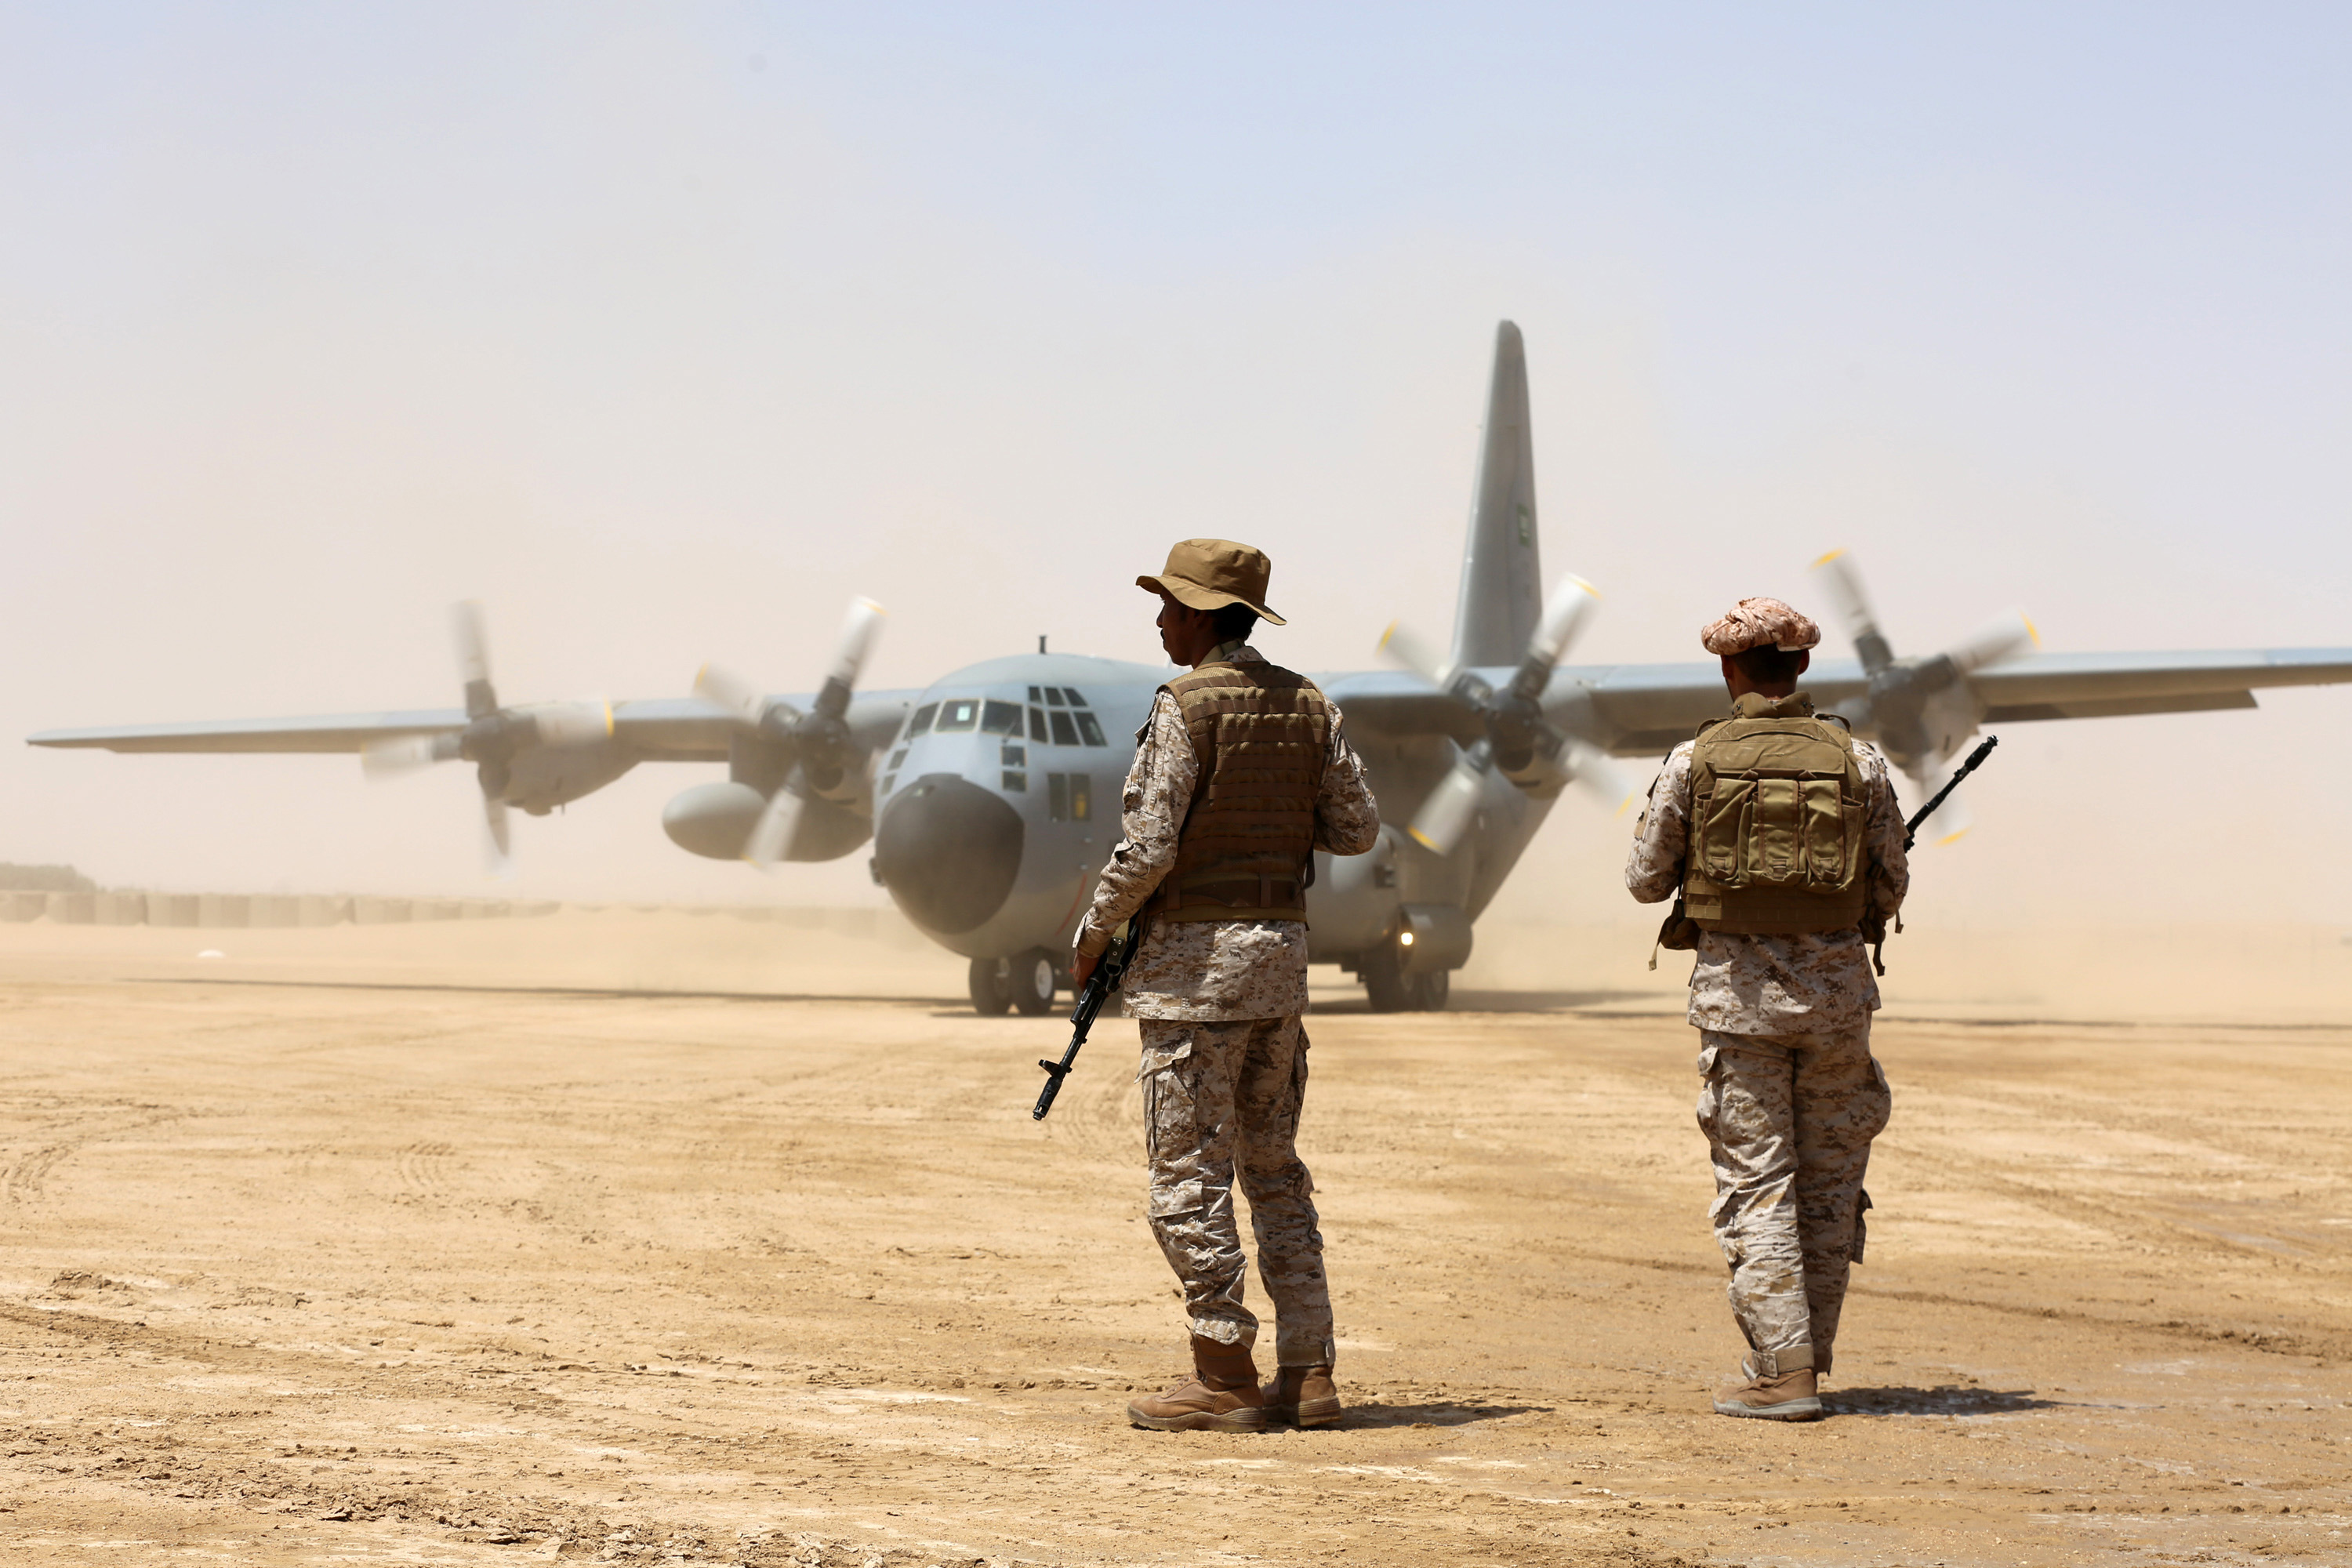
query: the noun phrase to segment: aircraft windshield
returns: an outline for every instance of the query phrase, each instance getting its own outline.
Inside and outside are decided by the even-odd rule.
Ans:
[[[922,734],[930,729],[938,710],[938,703],[924,705],[916,710],[909,721],[906,733],[908,738]]]
[[[989,700],[985,704],[980,728],[984,731],[995,734],[1019,736],[1023,731],[1023,709],[1016,703]]]
[[[975,728],[981,709],[980,700],[952,700],[940,703],[936,727],[939,731],[970,731]]]

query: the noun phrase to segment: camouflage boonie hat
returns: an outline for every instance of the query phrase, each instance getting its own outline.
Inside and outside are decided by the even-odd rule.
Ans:
[[[1727,657],[1769,645],[1785,653],[1811,649],[1821,642],[1820,627],[1814,622],[1776,597],[1744,598],[1727,615],[1701,630],[1702,647],[1710,654]]]
[[[1213,611],[1234,604],[1242,604],[1276,626],[1287,624],[1264,604],[1271,569],[1269,558],[1255,548],[1223,540],[1196,539],[1179,542],[1171,550],[1161,574],[1138,576],[1137,585],[1169,596],[1194,610]]]

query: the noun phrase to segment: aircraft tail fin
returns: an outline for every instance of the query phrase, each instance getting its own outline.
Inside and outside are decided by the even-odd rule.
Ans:
[[[1481,458],[1461,574],[1453,651],[1455,667],[1517,665],[1541,616],[1541,584],[1526,360],[1521,332],[1512,321],[1498,323]]]

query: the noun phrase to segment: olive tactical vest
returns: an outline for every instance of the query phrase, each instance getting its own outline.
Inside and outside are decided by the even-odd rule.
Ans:
[[[1311,879],[1316,806],[1328,758],[1330,712],[1322,692],[1302,675],[1263,662],[1206,664],[1162,687],[1177,700],[1200,766],[1189,811],[1180,832],[1175,862],[1145,910],[1175,921],[1304,920],[1306,889]]]
[[[1864,912],[1867,896],[1864,832],[1867,804],[1864,780],[1843,722],[1815,717],[1809,699],[1801,695],[1777,700],[1749,693],[1735,700],[1733,717],[1700,727],[1691,757],[1691,820],[1684,895],[1687,916],[1703,930],[1751,934],[1823,932],[1856,926]]]

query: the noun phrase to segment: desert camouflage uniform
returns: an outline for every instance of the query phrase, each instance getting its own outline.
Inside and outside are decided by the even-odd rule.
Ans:
[[[1689,1021],[1701,1030],[1699,1124],[1709,1139],[1717,1191],[1711,1218],[1731,1273],[1728,1294],[1733,1311],[1766,1373],[1775,1353],[1810,1344],[1816,1371],[1827,1372],[1851,1264],[1862,1260],[1869,1198],[1862,1186],[1872,1140],[1888,1121],[1892,1097],[1869,1047],[1870,1015],[1881,1003],[1861,931],[1849,930],[1780,936],[1701,931],[1690,984]],[[1637,900],[1655,903],[1673,896],[1681,879],[1689,834],[1691,742],[1675,747],[1654,786],[1627,862],[1626,883]],[[1868,795],[1865,831],[1870,909],[1891,920],[1908,889],[1903,821],[1883,754],[1866,742],[1853,745]]]
[[[1307,1367],[1332,1363],[1332,1316],[1310,1174],[1294,1149],[1307,1068],[1306,924],[1300,921],[1153,921],[1121,987],[1128,1015],[1139,1019],[1150,1176],[1149,1218],[1156,1238],[1182,1285],[1193,1334],[1246,1349],[1254,1344],[1258,1321],[1243,1302],[1246,1269],[1231,1195],[1236,1172],[1250,1205],[1262,1279],[1276,1311],[1278,1364]],[[1099,954],[1118,925],[1143,905],[1171,866],[1200,767],[1176,701],[1164,691],[1158,697],[1122,792],[1123,832],[1076,936],[1079,952]],[[1378,812],[1333,704],[1326,769],[1317,808],[1316,847],[1338,854],[1361,854],[1377,840]],[[1222,645],[1203,662],[1265,662],[1244,641]]]

